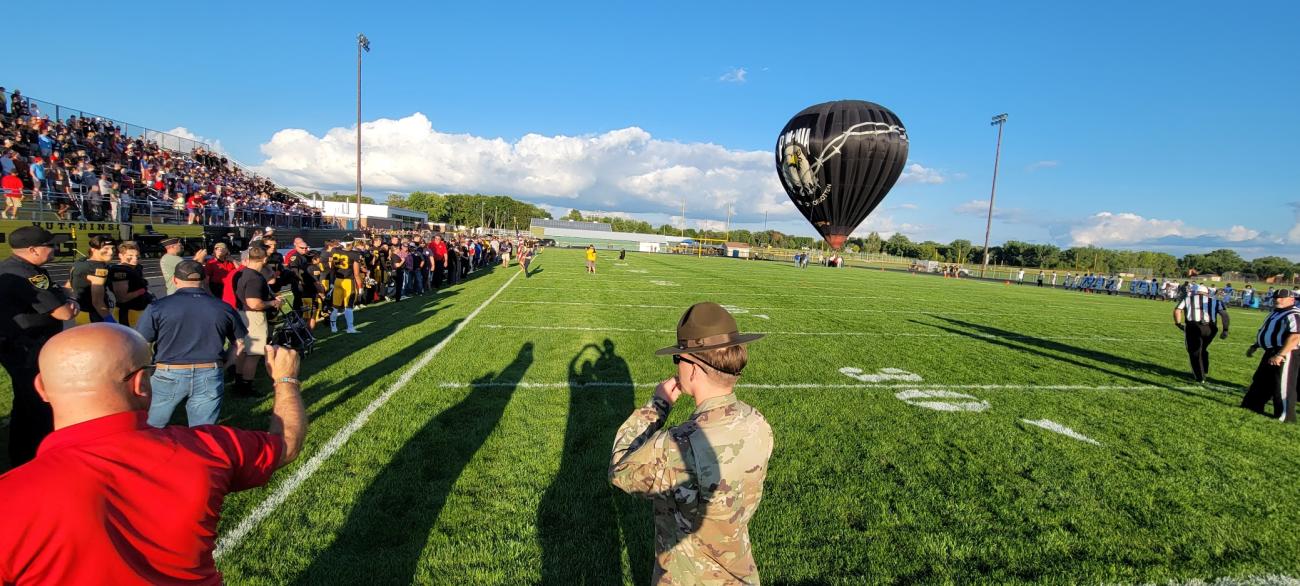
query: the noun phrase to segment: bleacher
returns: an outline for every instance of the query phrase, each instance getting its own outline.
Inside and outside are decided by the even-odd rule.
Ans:
[[[125,222],[156,224],[194,223],[239,226],[322,227],[324,221],[320,212],[295,195],[258,176],[203,143],[23,96],[19,90],[0,93],[0,136],[4,141],[0,171],[14,172],[22,183],[23,200],[18,220]]]

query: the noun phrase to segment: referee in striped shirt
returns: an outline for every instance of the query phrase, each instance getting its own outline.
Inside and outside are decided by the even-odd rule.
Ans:
[[[1221,339],[1227,339],[1229,329],[1229,317],[1223,304],[1208,295],[1208,288],[1202,285],[1191,285],[1190,294],[1178,303],[1174,310],[1173,315],[1175,325],[1185,333],[1185,343],[1192,369],[1193,376],[1197,383],[1205,382],[1209,367],[1209,346],[1218,332],[1217,321],[1221,319],[1223,324]]]
[[[1300,308],[1295,307],[1294,290],[1282,289],[1274,292],[1275,306],[1260,328],[1255,342],[1246,353],[1251,357],[1257,349],[1263,348],[1265,352],[1254,374],[1252,382],[1243,399],[1241,406],[1264,415],[1264,404],[1272,397],[1274,408],[1274,417],[1281,421],[1294,422],[1297,393],[1297,379],[1300,374],[1300,360],[1296,351],[1300,343]]]

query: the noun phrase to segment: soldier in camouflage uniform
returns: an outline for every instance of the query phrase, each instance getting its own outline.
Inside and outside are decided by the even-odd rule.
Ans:
[[[756,409],[738,400],[732,389],[748,358],[744,345],[762,335],[739,333],[734,318],[720,305],[705,302],[688,308],[678,325],[678,345],[658,351],[658,355],[672,355],[678,373],[658,385],[650,402],[633,413],[616,434],[610,473],[612,483],[632,495],[651,499],[654,503],[656,556],[653,578],[655,584],[759,584],[759,576],[748,535],[748,523],[759,504],[773,442],[771,427]],[[697,406],[690,420],[667,430],[661,429],[675,400],[683,393],[693,396]]]

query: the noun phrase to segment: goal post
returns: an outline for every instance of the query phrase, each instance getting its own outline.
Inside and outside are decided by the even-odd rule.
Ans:
[[[725,251],[727,240],[722,239],[702,238],[690,238],[688,242],[680,242],[674,245],[673,249],[674,253],[694,255],[701,257],[706,255],[715,256],[723,256]]]

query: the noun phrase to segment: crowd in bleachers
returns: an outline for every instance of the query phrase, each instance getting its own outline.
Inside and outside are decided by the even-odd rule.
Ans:
[[[0,161],[6,199],[4,217],[16,219],[20,213],[45,214],[61,220],[130,221],[133,215],[150,216],[151,221],[173,221],[194,224],[320,227],[324,221],[320,211],[293,195],[280,190],[270,181],[247,172],[229,159],[200,145],[185,153],[168,150],[146,136],[129,136],[117,122],[98,118],[72,116],[53,120],[17,90],[10,94],[0,87],[0,137],[4,138]],[[24,201],[35,202],[35,211],[19,212]]]

